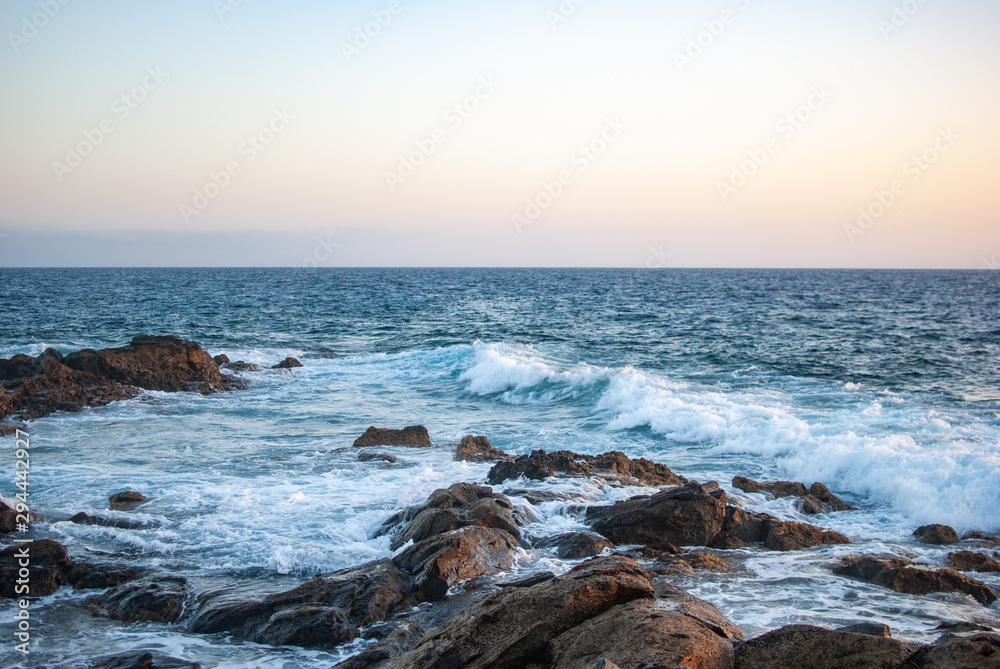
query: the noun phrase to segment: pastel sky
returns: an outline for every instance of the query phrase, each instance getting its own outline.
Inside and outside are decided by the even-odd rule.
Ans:
[[[5,0],[0,9],[0,266],[71,265],[306,265],[974,268],[995,266],[1000,250],[1000,4],[993,0],[683,1],[673,0],[368,0],[348,3],[299,0]]]

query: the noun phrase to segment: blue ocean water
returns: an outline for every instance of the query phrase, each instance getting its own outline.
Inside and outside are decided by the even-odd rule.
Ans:
[[[926,638],[940,619],[1000,619],[998,613],[957,596],[911,597],[834,577],[828,567],[841,556],[864,552],[908,556],[940,564],[948,551],[914,543],[909,533],[920,524],[940,521],[968,531],[1000,532],[1000,272],[726,270],[457,270],[115,269],[111,270],[0,270],[0,355],[122,345],[139,333],[172,334],[197,341],[212,353],[269,365],[291,354],[303,360],[301,370],[252,374],[246,391],[210,396],[162,393],[77,414],[60,414],[32,423],[33,502],[46,518],[38,531],[66,543],[75,555],[132,561],[183,573],[200,589],[236,580],[285,588],[303,577],[391,554],[386,540],[369,536],[389,514],[454,481],[482,481],[489,466],[453,462],[449,449],[395,449],[399,463],[359,463],[351,443],[366,427],[425,424],[436,444],[456,443],[464,434],[486,434],[495,446],[518,454],[539,448],[598,453],[613,449],[663,462],[686,477],[729,484],[734,475],[822,482],[861,510],[808,519],[845,533],[857,543],[789,554],[743,551],[741,569],[733,574],[685,577],[678,584],[714,603],[751,634],[794,622],[833,624],[873,618],[887,622],[903,637]],[[123,625],[93,620],[76,605],[84,595],[64,591],[45,600],[39,626],[41,656],[55,663],[114,649],[157,648],[217,667],[328,667],[344,653],[278,649],[185,634],[182,625]],[[148,525],[134,531],[64,523],[72,513],[103,511],[108,494],[130,487],[153,498],[133,515]],[[557,504],[537,508],[540,520],[527,533],[544,534],[581,526]],[[638,492],[579,481],[558,483],[598,502]],[[803,519],[788,501],[748,495],[742,501],[784,518]],[[528,551],[519,559],[519,570],[569,568],[548,555]],[[13,495],[13,454],[4,452],[0,494]]]

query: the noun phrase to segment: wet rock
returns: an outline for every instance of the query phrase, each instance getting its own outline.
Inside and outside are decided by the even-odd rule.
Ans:
[[[54,593],[64,583],[73,566],[65,547],[54,541],[45,539],[23,544],[16,544],[0,550],[0,597],[9,598],[17,598],[26,596],[39,597]],[[28,569],[28,579],[23,579],[20,571],[23,567]],[[17,583],[18,580],[28,580],[30,583]]]
[[[359,628],[386,620],[408,601],[411,594],[409,578],[388,558],[322,576],[292,590],[258,599],[246,600],[236,599],[224,593],[213,593],[202,597],[196,614],[189,626],[190,632],[206,634],[228,632],[238,639],[264,644],[327,647],[339,645],[357,638]]]
[[[147,497],[135,491],[127,491],[116,493],[109,496],[109,509],[114,510],[130,510],[135,508],[147,500]]]
[[[527,455],[520,456],[512,460],[500,462],[488,472],[488,482],[495,485],[505,481],[523,476],[530,479],[541,480],[557,475],[575,477],[599,476],[629,485],[640,485],[654,487],[682,485],[688,481],[675,474],[665,466],[642,458],[634,460],[617,451],[595,456],[583,455],[567,451],[548,453],[540,449]]]
[[[333,669],[384,669],[390,661],[399,657],[408,651],[427,633],[419,623],[412,621],[407,621],[399,624],[388,636],[359,654],[335,665]]]
[[[973,542],[982,547],[989,547],[1000,546],[1000,538],[982,533],[977,531],[967,533],[961,537],[961,541],[968,541]]]
[[[683,575],[692,574],[697,571],[709,571],[719,573],[726,573],[730,571],[729,565],[720,557],[706,553],[696,552],[690,552],[677,555],[660,558],[649,567],[649,571],[658,575]]]
[[[588,532],[569,532],[541,539],[533,544],[538,548],[554,548],[557,556],[562,559],[569,560],[588,558],[598,555],[606,549],[614,549],[615,545],[600,535]]]
[[[353,443],[354,447],[397,446],[422,447],[432,445],[426,428],[422,426],[410,426],[401,430],[391,429],[383,429],[372,426],[360,437]]]
[[[8,504],[7,500],[0,500],[0,533],[5,534],[16,532],[19,523],[17,518],[18,514],[14,507]]]
[[[421,600],[428,601],[437,601],[445,598],[450,587],[461,581],[477,576],[509,570],[514,564],[518,543],[512,535],[505,531],[488,527],[472,526],[432,536],[408,548],[393,559],[400,569],[413,576],[413,584]]]
[[[764,539],[764,547],[771,550],[784,551],[800,550],[806,548],[822,545],[835,545],[851,543],[849,539],[841,533],[824,529],[805,523],[769,520],[767,524],[767,533]]]
[[[747,511],[733,506],[727,506],[722,529],[707,545],[719,549],[735,549],[761,543],[766,549],[783,551],[796,550],[821,545],[849,544],[851,540],[837,532],[823,529],[809,524],[780,520],[770,515]]]
[[[694,596],[664,579],[655,579],[653,584],[658,606],[662,608],[682,613],[687,616],[697,620],[711,629],[719,636],[734,641],[742,640],[744,636],[743,630],[730,621],[712,604]]]
[[[934,524],[921,527],[914,531],[913,536],[921,543],[933,545],[945,545],[954,544],[959,542],[959,538],[955,530],[949,526],[937,524]]]
[[[455,459],[459,461],[481,462],[498,461],[502,460],[506,461],[512,458],[504,452],[493,447],[485,436],[474,436],[470,435],[463,438],[460,443],[456,448]]]
[[[842,627],[837,631],[859,634],[864,634],[878,637],[891,638],[891,629],[888,625],[881,623],[867,622],[863,622],[848,626]]]
[[[445,532],[472,526],[492,527],[509,533],[518,540],[520,534],[514,514],[514,508],[508,497],[493,492],[492,488],[468,483],[457,483],[446,489],[438,489],[430,495],[425,503],[408,508],[387,520],[377,532],[375,536],[392,535],[391,547],[394,551],[409,541],[416,543]]]
[[[731,483],[734,487],[748,493],[766,492],[776,498],[789,497],[796,497],[800,499],[799,507],[802,512],[808,514],[816,514],[840,511],[852,510],[853,508],[831,493],[823,483],[815,482],[808,490],[802,483],[785,481],[758,482],[742,476],[736,476]]]
[[[159,655],[149,652],[137,651],[102,657],[91,661],[88,665],[91,669],[201,669],[201,664],[167,656]]]
[[[75,524],[110,527],[120,529],[138,529],[144,527],[144,524],[138,521],[120,518],[109,518],[98,516],[91,516],[83,512],[79,512],[68,520]]]
[[[949,553],[947,560],[948,567],[957,571],[966,572],[1000,572],[1000,562],[983,553],[971,551],[958,551]]]
[[[252,363],[248,363],[239,359],[238,361],[225,363],[221,366],[227,370],[237,372],[253,372],[262,370],[264,368],[259,365]]]
[[[182,614],[187,593],[187,581],[184,577],[157,574],[130,581],[114,587],[102,595],[87,601],[87,607],[96,615],[122,621],[127,623],[144,622],[173,623],[177,621]]]
[[[980,633],[967,636],[958,636],[946,634],[932,644],[922,647],[911,656],[902,669],[1000,669],[1000,635],[988,633]]]
[[[373,453],[363,452],[358,455],[358,460],[362,462],[366,462],[378,460],[384,461],[390,463],[396,463],[398,459],[395,455],[380,453]]]
[[[552,572],[548,570],[529,574],[525,576],[495,581],[495,585],[500,588],[521,588],[530,587],[552,580],[556,575]]]
[[[127,583],[149,574],[149,570],[131,567],[123,567],[112,565],[98,565],[82,563],[75,563],[71,570],[65,578],[65,583],[77,590],[92,589],[106,589]]]
[[[505,494],[511,497],[521,497],[531,504],[536,505],[548,502],[562,502],[579,501],[589,499],[585,495],[578,493],[518,488],[517,488],[505,490]]]
[[[0,424],[0,437],[4,437],[12,435],[16,435],[19,430],[23,432],[27,430],[27,426],[23,424],[19,425],[14,425]],[[2,403],[2,398],[5,393],[5,389],[0,384],[0,403]]]
[[[929,569],[920,567],[909,560],[899,558],[849,557],[844,559],[833,570],[835,574],[877,583],[897,592],[909,594],[927,594],[937,592],[959,592],[969,595],[985,606],[989,606],[998,596],[989,586],[951,569]]]
[[[230,358],[224,354],[220,354],[213,357],[213,361],[220,367],[230,362]]]
[[[956,634],[971,632],[984,631],[992,632],[994,628],[984,625],[966,621],[943,621],[933,629],[945,631]]]
[[[608,556],[590,560],[562,576],[531,587],[505,588],[472,606],[431,631],[421,639],[415,647],[390,665],[391,669],[422,669],[452,667],[467,669],[521,669],[534,665],[563,669],[550,662],[551,642],[561,635],[608,611],[637,600],[653,600],[654,594],[646,573],[633,559],[621,556]]]
[[[279,363],[271,367],[271,369],[288,369],[299,368],[304,366],[300,361],[292,357],[288,357]]]
[[[736,668],[741,669],[899,669],[917,646],[889,638],[805,625],[791,625],[768,633],[736,646]]]
[[[618,502],[611,506],[589,507],[586,513],[586,520],[596,531],[619,545],[668,543],[680,546],[705,546],[721,532],[726,514],[725,493],[717,497],[697,482],[693,481],[681,487],[664,491],[652,496],[640,496]]]

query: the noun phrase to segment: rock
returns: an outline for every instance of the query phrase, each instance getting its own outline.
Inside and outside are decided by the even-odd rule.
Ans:
[[[528,502],[533,505],[549,502],[562,502],[579,501],[589,499],[585,495],[578,493],[517,488],[515,489],[506,489],[505,494],[510,497],[522,497]]]
[[[445,598],[450,587],[461,581],[477,576],[509,570],[514,564],[518,544],[514,537],[507,532],[489,527],[473,526],[438,534],[409,547],[393,559],[399,568],[413,576],[413,584],[420,598],[425,601],[437,601]]]
[[[837,631],[859,634],[864,634],[878,637],[891,638],[891,629],[888,625],[881,623],[867,622],[863,622],[848,626],[842,627]]]
[[[994,628],[984,625],[966,621],[943,621],[933,629],[947,631],[956,634],[971,632],[984,631],[992,632]]]
[[[147,500],[147,497],[135,491],[127,491],[116,493],[109,496],[109,509],[114,510],[130,510],[135,508]]]
[[[920,527],[914,531],[913,535],[920,543],[935,545],[945,545],[954,544],[959,542],[959,537],[954,529],[945,525],[933,524]]]
[[[946,634],[932,644],[920,648],[907,661],[902,669],[1000,669],[1000,635],[989,633],[981,633],[968,636],[958,636]]]
[[[509,455],[493,447],[485,436],[474,436],[470,435],[463,438],[460,443],[456,448],[455,459],[459,461],[481,462],[496,461],[502,460],[507,461],[511,459]]]
[[[414,648],[388,666],[392,669],[424,669],[451,667],[467,669],[521,669],[534,665],[556,668],[548,660],[553,639],[608,611],[637,600],[653,600],[654,594],[646,573],[633,559],[621,556],[606,556],[588,561],[562,576],[531,587],[502,589],[435,628],[422,638]]]
[[[353,443],[354,447],[397,446],[423,447],[432,445],[426,428],[422,426],[410,426],[401,430],[389,429],[382,429],[372,426],[360,437]]]
[[[409,578],[390,559],[383,559],[322,576],[292,590],[253,600],[238,600],[221,591],[202,597],[198,610],[189,627],[190,632],[206,634],[227,632],[240,640],[266,644],[331,647],[356,639],[361,628],[386,620],[408,601],[411,594]]]
[[[721,531],[726,514],[725,493],[718,497],[713,495],[695,480],[681,487],[664,491],[652,496],[640,496],[618,502],[611,506],[588,507],[585,520],[596,531],[619,545],[668,543],[680,546],[705,546]]]
[[[791,625],[768,633],[736,646],[736,668],[744,669],[899,669],[917,646],[889,638],[829,629],[807,625]]]
[[[5,534],[16,532],[19,524],[17,517],[19,515],[14,507],[4,499],[0,499],[0,533]]]
[[[606,549],[614,549],[615,545],[600,535],[588,532],[569,532],[541,539],[533,544],[538,548],[554,548],[557,556],[562,559],[569,560],[588,558],[598,555]]]
[[[168,656],[156,655],[150,652],[142,651],[137,651],[102,657],[91,660],[88,666],[92,669],[201,669],[201,664],[188,661]]]
[[[927,594],[937,592],[959,592],[969,595],[987,607],[997,599],[997,594],[988,586],[951,569],[941,569],[935,570],[917,567],[912,561],[899,558],[849,557],[844,559],[833,570],[836,574],[877,583],[897,592],[909,594]]]
[[[719,573],[726,573],[730,571],[729,565],[724,560],[717,556],[699,552],[690,552],[678,555],[661,558],[649,567],[649,571],[658,575],[692,574],[696,571],[709,571]]]
[[[652,487],[682,485],[688,481],[682,477],[678,476],[665,466],[645,459],[630,460],[624,453],[615,451],[597,456],[582,455],[567,451],[548,453],[541,449],[526,455],[519,456],[515,459],[500,462],[488,472],[488,482],[495,485],[522,476],[536,480],[542,480],[555,475],[583,477],[598,476],[630,485],[640,485]]]
[[[220,367],[230,362],[230,358],[224,354],[220,354],[213,357],[213,361]]]
[[[442,533],[470,526],[493,527],[507,532],[517,539],[521,538],[513,512],[513,505],[507,497],[493,492],[491,488],[467,483],[459,483],[447,488],[434,491],[423,504],[411,507],[393,516],[384,523],[375,536],[392,535],[391,548],[396,550],[409,541],[416,543]]]
[[[983,547],[989,547],[1000,546],[1000,538],[982,533],[977,531],[967,533],[961,537],[961,541],[972,541],[976,542]]]
[[[126,623],[145,622],[171,623],[177,621],[183,612],[187,591],[187,579],[177,576],[157,574],[147,576],[115,586],[102,595],[87,601],[88,608],[96,615],[122,621]]]
[[[55,541],[45,539],[23,544],[16,544],[0,550],[0,598],[40,597],[54,593],[64,583],[73,566],[65,547]],[[24,568],[28,569],[28,579],[23,579],[19,571]],[[18,583],[17,580],[26,580],[30,583]]]
[[[824,484],[815,481],[810,487],[809,491],[811,496],[817,499],[832,511],[845,511],[854,510],[854,508],[846,503],[836,496],[832,494]]]
[[[824,529],[805,523],[782,521],[767,521],[767,533],[764,539],[764,547],[771,550],[784,551],[798,550],[821,545],[834,545],[851,543],[847,537],[840,533]]]
[[[253,363],[248,363],[241,360],[233,362],[229,362],[222,365],[223,368],[232,371],[240,373],[241,372],[250,372],[259,371],[263,369],[261,366]]]
[[[826,486],[819,482],[813,483],[809,490],[801,483],[785,481],[759,482],[741,476],[736,476],[731,483],[734,487],[748,493],[766,492],[777,498],[794,496],[800,498],[799,509],[807,514],[816,514],[840,511],[852,510],[853,508],[831,493]]]
[[[398,658],[413,647],[426,633],[419,623],[412,621],[407,621],[399,624],[386,638],[367,648],[359,654],[335,665],[333,669],[382,669],[386,667],[389,661]]]
[[[304,366],[300,361],[292,357],[288,357],[279,363],[271,367],[271,369],[288,369],[299,368]]]
[[[531,587],[551,580],[556,577],[552,571],[547,571],[536,572],[520,577],[495,581],[495,585],[500,588],[520,588]]]
[[[27,426],[23,424],[19,425],[12,425],[0,424],[0,437],[4,437],[12,435],[16,435],[19,431],[24,433],[27,429]],[[2,385],[0,385],[0,402],[2,402],[2,396],[6,393]]]
[[[117,586],[132,581],[149,574],[149,570],[138,568],[128,567],[124,568],[112,565],[97,565],[81,563],[76,563],[65,578],[65,583],[77,590],[90,589],[105,589]]]
[[[947,563],[948,567],[957,571],[966,572],[1000,572],[1000,562],[983,553],[971,551],[959,551],[950,553],[947,557]]]
[[[83,512],[79,512],[68,520],[75,524],[110,527],[120,529],[138,529],[144,527],[143,523],[129,519],[115,518],[107,518],[99,516],[91,516]]]
[[[722,529],[707,545],[719,549],[733,549],[745,547],[754,544],[762,544],[766,549],[782,551],[796,550],[821,545],[850,544],[850,540],[838,532],[827,530],[805,523],[782,521],[770,515],[751,512],[732,506],[727,506]]]
[[[373,453],[363,452],[358,455],[358,460],[362,462],[367,462],[377,460],[381,460],[390,463],[396,463],[398,459],[395,455],[380,453]]]

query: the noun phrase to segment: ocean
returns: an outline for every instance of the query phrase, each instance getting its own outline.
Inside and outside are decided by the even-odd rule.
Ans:
[[[136,334],[170,334],[198,342],[210,352],[268,366],[293,355],[304,368],[248,374],[248,390],[212,395],[159,393],[78,413],[60,413],[31,423],[33,505],[46,520],[36,524],[37,536],[58,539],[75,556],[140,564],[183,574],[202,591],[241,581],[266,592],[289,588],[310,576],[391,555],[388,537],[372,538],[374,530],[391,514],[456,481],[484,482],[489,465],[454,462],[451,449],[386,448],[399,462],[359,462],[351,443],[369,426],[426,425],[435,444],[453,444],[468,434],[486,435],[495,447],[517,454],[542,449],[595,454],[613,450],[663,463],[690,480],[717,481],[730,492],[733,476],[823,483],[859,510],[803,517],[789,500],[743,495],[753,509],[842,531],[856,543],[785,553],[747,549],[732,552],[741,566],[731,573],[683,575],[676,584],[716,605],[750,636],[791,623],[836,625],[868,620],[888,623],[898,638],[931,641],[941,620],[970,620],[1000,626],[1000,613],[958,595],[908,596],[833,575],[830,568],[840,557],[862,553],[908,557],[942,565],[949,548],[917,544],[910,533],[919,525],[937,522],[996,535],[1000,527],[1000,272],[937,271],[438,269],[0,269],[0,357],[125,345]],[[119,650],[156,649],[212,667],[327,668],[366,642],[331,651],[275,648],[185,633],[184,623],[124,625],[94,618],[78,605],[90,593],[63,589],[35,607],[32,661],[52,664]],[[141,490],[152,501],[131,513],[144,527],[120,529],[66,523],[71,514],[106,510],[108,494],[127,489]],[[539,505],[540,521],[525,531],[534,537],[584,527],[562,504]],[[643,492],[574,478],[551,484],[609,502]],[[15,494],[13,439],[2,439],[0,494]],[[516,571],[572,567],[540,551],[523,551]],[[21,662],[11,643],[0,645],[0,666]],[[2,602],[2,627],[8,629],[14,604]],[[978,575],[997,590],[1000,575]]]

